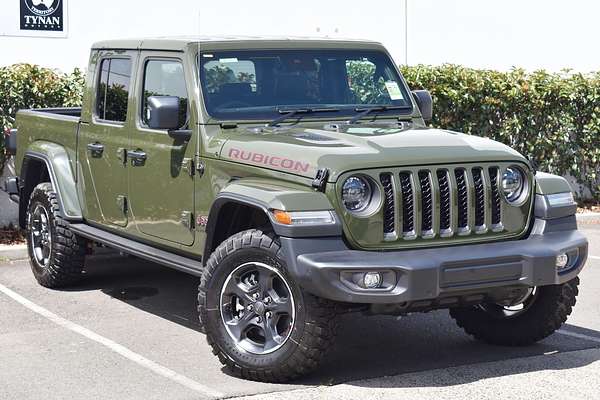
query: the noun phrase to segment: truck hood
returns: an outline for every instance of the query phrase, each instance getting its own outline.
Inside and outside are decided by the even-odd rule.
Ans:
[[[524,157],[504,144],[485,138],[444,130],[424,128],[412,128],[408,123],[399,128],[372,124],[348,125],[307,125],[276,128],[248,128],[240,127],[222,132],[221,139],[225,139],[220,155],[222,159],[245,164],[254,165],[307,177],[314,178],[318,168],[329,168],[329,181],[334,182],[342,173],[352,170],[434,164],[446,164],[472,162],[511,161],[525,161]]]

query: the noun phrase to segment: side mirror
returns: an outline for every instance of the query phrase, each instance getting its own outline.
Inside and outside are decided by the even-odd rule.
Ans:
[[[413,98],[414,98],[420,110],[422,117],[425,122],[431,122],[433,114],[432,111],[432,98],[430,93],[426,90],[417,90],[412,92]]]
[[[147,101],[146,118],[148,126],[152,129],[171,130],[175,130],[179,128],[180,105],[180,101],[179,97],[173,96],[150,96]]]

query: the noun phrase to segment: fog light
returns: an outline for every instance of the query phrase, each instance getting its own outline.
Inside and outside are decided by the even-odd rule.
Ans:
[[[563,253],[561,254],[559,254],[556,258],[556,267],[559,271],[565,268],[569,265],[569,258],[567,254]]]
[[[364,274],[363,279],[363,283],[364,287],[370,289],[374,289],[380,287],[382,282],[382,277],[380,273],[378,272],[368,272]]]

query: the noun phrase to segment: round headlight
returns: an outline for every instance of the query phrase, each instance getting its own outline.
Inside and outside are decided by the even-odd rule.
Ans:
[[[525,187],[526,179],[524,174],[521,169],[515,166],[509,166],[504,172],[502,178],[502,189],[506,199],[510,203],[514,203],[518,201],[523,193]]]
[[[342,200],[346,209],[352,212],[360,212],[366,209],[370,204],[372,196],[372,191],[370,183],[364,178],[357,176],[350,176],[344,183],[342,187]]]

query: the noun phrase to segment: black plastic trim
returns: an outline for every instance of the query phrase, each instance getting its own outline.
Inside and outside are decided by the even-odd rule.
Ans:
[[[29,150],[24,153],[24,161],[29,158],[37,159],[44,162],[48,170],[51,181],[59,203],[60,208],[58,212],[60,216],[69,221],[75,222],[79,222],[83,220],[83,217],[80,215],[69,215],[65,214],[64,209],[64,204],[61,197],[60,192],[57,188],[57,180],[54,168],[48,156],[44,154]],[[21,187],[27,183],[25,182],[21,182]],[[21,176],[25,176],[24,171],[22,171]]]
[[[463,291],[475,291],[483,294],[500,287],[511,286],[539,286],[560,284],[574,278],[582,269],[587,258],[588,241],[578,230],[564,230],[573,223],[569,217],[562,221],[553,222],[540,220],[543,225],[539,234],[532,234],[528,239],[471,245],[462,248],[452,247],[384,252],[364,251],[349,249],[341,238],[281,238],[282,249],[285,256],[288,272],[304,289],[315,295],[337,301],[368,304],[388,304],[437,298]],[[398,280],[392,289],[355,290],[342,283],[341,273],[351,271],[394,271]],[[575,250],[580,253],[575,267],[564,273],[556,273],[556,255]]]
[[[260,209],[267,215],[276,234],[281,237],[305,237],[340,236],[342,233],[342,225],[340,219],[332,209],[335,220],[335,224],[323,225],[299,226],[289,226],[280,224],[274,220],[267,204],[250,197],[232,193],[221,193],[216,198],[211,208],[208,219],[208,223],[206,227],[206,239],[204,253],[207,259],[211,248],[215,247],[213,242],[216,229],[218,222],[218,216],[222,207],[229,203],[236,203]]]
[[[570,205],[560,206],[550,206],[546,196],[540,194],[536,194],[534,201],[535,201],[534,208],[534,214],[536,218],[549,219],[561,218],[567,216],[571,215],[575,215],[578,206],[574,203]]]

